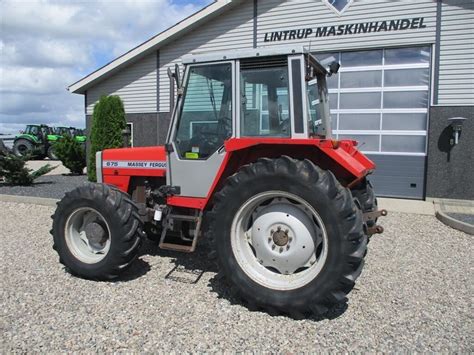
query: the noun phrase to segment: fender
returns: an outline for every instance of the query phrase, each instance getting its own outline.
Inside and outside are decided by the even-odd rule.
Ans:
[[[375,169],[376,165],[356,148],[358,142],[351,140],[303,139],[279,138],[231,138],[224,143],[226,154],[219,170],[206,198],[195,198],[183,196],[170,196],[167,200],[168,205],[192,208],[203,210],[208,206],[214,193],[219,190],[226,178],[234,173],[242,166],[264,157],[274,158],[283,155],[287,155],[299,159],[309,158],[317,165],[335,172],[343,185],[349,188],[356,184]]]

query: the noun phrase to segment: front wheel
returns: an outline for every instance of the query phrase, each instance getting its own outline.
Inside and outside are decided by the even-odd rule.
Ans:
[[[126,194],[115,188],[102,184],[87,184],[67,193],[59,203],[53,217],[53,227],[51,231],[54,242],[53,248],[59,253],[60,262],[73,274],[87,279],[104,280],[114,279],[133,262],[137,255],[141,240],[141,233],[142,223],[138,214],[138,209]]]
[[[310,313],[321,314],[332,305],[343,301],[354,286],[354,281],[361,273],[367,246],[367,238],[364,234],[362,213],[353,200],[349,190],[341,186],[332,173],[322,170],[307,160],[301,161],[284,157],[276,159],[264,159],[244,167],[228,179],[226,185],[216,194],[213,208],[209,215],[210,223],[209,233],[217,253],[220,266],[234,288],[251,308],[262,308],[271,312],[284,313],[294,316]]]
[[[14,142],[14,144],[13,151],[15,155],[21,157],[21,156],[25,156],[33,153],[34,148],[33,143],[26,139],[19,139]]]

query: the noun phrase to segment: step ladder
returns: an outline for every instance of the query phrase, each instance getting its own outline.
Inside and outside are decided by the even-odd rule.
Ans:
[[[195,251],[200,233],[203,212],[199,211],[198,215],[194,216],[187,215],[173,214],[171,213],[166,216],[166,222],[162,231],[159,246],[162,249],[184,252],[190,253]],[[181,221],[186,222],[195,223],[195,226],[192,240],[191,241],[191,245],[172,243],[166,242],[166,237],[168,233],[172,227],[175,221]],[[182,238],[182,240],[188,240],[183,238]]]

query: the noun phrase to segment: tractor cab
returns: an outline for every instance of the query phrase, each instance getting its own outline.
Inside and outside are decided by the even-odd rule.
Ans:
[[[330,68],[326,68],[313,56],[303,48],[285,47],[277,52],[273,49],[258,49],[215,54],[186,56],[182,59],[185,66],[183,82],[180,79],[178,66],[173,74],[178,88],[178,98],[168,136],[168,175],[171,185],[178,185],[185,196],[206,197],[210,187],[225,156],[225,142],[233,141],[261,143],[263,139],[274,143],[315,137],[328,139],[332,137],[326,77],[337,72],[338,64],[331,64]],[[185,171],[193,171],[201,177],[199,185],[189,179]]]

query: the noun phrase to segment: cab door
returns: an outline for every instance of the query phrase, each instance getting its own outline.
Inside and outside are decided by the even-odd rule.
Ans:
[[[187,67],[184,82],[184,94],[178,101],[173,120],[173,125],[168,138],[168,143],[173,148],[168,151],[168,181],[171,186],[180,187],[181,196],[206,198],[225,156],[224,142],[232,136],[235,113],[234,94],[235,71],[233,62],[220,62],[207,64],[191,65]]]

